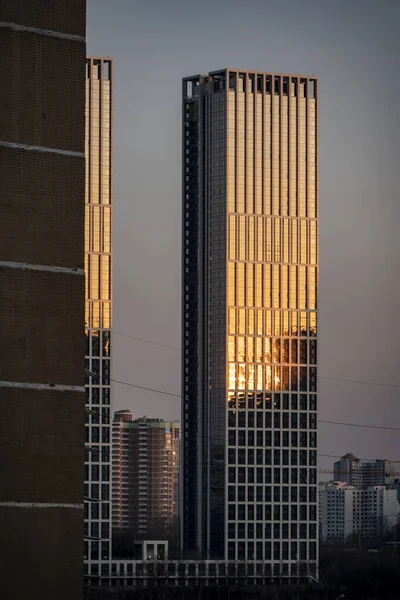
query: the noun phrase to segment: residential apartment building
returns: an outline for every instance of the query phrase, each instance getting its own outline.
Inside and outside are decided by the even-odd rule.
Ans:
[[[182,550],[206,559],[264,560],[276,574],[296,574],[299,564],[303,573],[316,574],[318,558],[317,511],[317,325],[318,251],[318,82],[316,78],[227,69],[183,79],[183,145],[182,364]]]
[[[352,535],[363,537],[371,537],[380,533],[386,528],[397,524],[398,510],[397,493],[396,489],[388,489],[384,486],[374,486],[363,489],[340,482],[321,483],[319,487],[320,501],[320,527],[321,539],[325,541],[338,541],[343,540]]]
[[[396,475],[395,467],[395,463],[391,461],[377,459],[374,461],[365,461],[363,462],[352,454],[346,454],[338,461],[334,462],[334,477],[335,481],[342,481],[348,484],[356,487],[365,488],[376,486],[383,486],[394,483]]]
[[[112,430],[112,523],[113,529],[130,530],[137,539],[152,536],[154,540],[178,516],[179,494],[179,422],[144,417],[134,420],[131,411],[124,410],[115,412]]]
[[[86,416],[85,435],[86,449],[84,483],[85,491],[85,573],[95,575],[106,572],[106,565],[111,555],[111,492],[110,488],[111,446],[111,424],[110,420],[111,392],[111,359],[112,351],[111,338],[112,316],[112,220],[113,198],[113,62],[111,58],[91,57],[86,60],[86,135],[85,232],[85,318]],[[103,561],[105,567],[99,568]]]
[[[1,557],[0,597],[5,599],[36,598],[43,600],[78,600],[82,598],[83,554],[83,472],[84,450],[82,426],[84,415],[83,335],[84,309],[83,235],[84,229],[84,88],[86,0],[44,2],[37,0],[3,0],[0,4],[0,74],[2,82],[0,100],[0,341],[3,350],[0,365],[0,451],[1,471],[0,494],[0,527],[3,551]]]
[[[394,483],[396,478],[396,467],[394,462],[392,461],[377,459],[378,460],[363,463],[362,467],[363,487],[367,488],[374,486],[387,486]]]
[[[362,487],[362,480],[361,461],[351,453],[348,453],[339,460],[334,463],[334,480],[347,483],[348,485],[358,487]]]

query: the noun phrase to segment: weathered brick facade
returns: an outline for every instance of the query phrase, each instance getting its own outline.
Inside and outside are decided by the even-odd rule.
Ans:
[[[0,0],[0,121],[0,343],[2,350],[0,365],[0,527],[3,550],[0,563],[0,597],[9,600],[80,600],[83,588],[83,476],[84,454],[84,193],[85,171],[84,153],[85,133],[85,0]]]

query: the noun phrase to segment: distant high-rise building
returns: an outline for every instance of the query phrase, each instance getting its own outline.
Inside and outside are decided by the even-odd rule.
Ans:
[[[363,537],[369,537],[379,534],[386,528],[397,525],[398,512],[397,491],[393,489],[388,489],[383,486],[373,486],[363,489],[341,482],[320,483],[320,525],[321,539],[325,541],[337,541],[342,540],[352,535]]]
[[[112,431],[112,525],[114,529],[128,529],[136,536],[155,535],[178,516],[179,443],[179,422],[143,417],[132,421],[132,413],[127,410],[115,412]]]
[[[0,339],[2,351],[0,366],[0,534],[2,539],[0,593],[2,599],[78,600],[82,598],[83,554],[83,472],[84,450],[82,425],[84,418],[84,348],[82,331],[84,319],[83,218],[84,188],[84,88],[86,0],[44,2],[40,0],[3,0],[0,4],[0,73],[2,83],[0,97]]]
[[[362,485],[362,481],[361,464],[360,460],[351,453],[347,453],[338,461],[334,462],[334,477],[335,481],[344,482],[348,485],[352,486],[361,487]]]
[[[182,544],[185,551],[197,552],[201,557],[267,561],[276,573],[294,574],[300,564],[303,573],[316,574],[318,557],[317,514],[317,307],[318,249],[318,80],[308,77],[241,71],[227,69],[183,79],[183,227],[182,364]]]
[[[391,461],[378,459],[374,461],[366,461],[362,462],[352,454],[346,454],[338,461],[334,462],[334,480],[341,481],[353,486],[361,488],[366,488],[374,486],[384,486],[393,483],[396,475],[395,468],[395,464]]]
[[[113,59],[92,57],[86,60],[86,175],[85,198],[85,262],[86,284],[85,292],[86,392],[86,415],[85,438],[86,444],[85,479],[85,572],[92,575],[100,574],[99,564],[111,558],[110,458],[111,438],[110,407],[111,378],[112,253],[113,162]]]
[[[374,486],[386,486],[394,483],[396,476],[396,470],[395,463],[392,461],[377,459],[374,461],[370,461],[362,463],[362,475],[363,487],[367,488]]]

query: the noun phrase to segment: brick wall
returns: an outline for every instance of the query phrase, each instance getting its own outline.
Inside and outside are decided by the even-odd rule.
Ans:
[[[83,509],[84,419],[84,289],[83,264],[85,163],[82,154],[84,150],[85,64],[86,49],[84,40],[72,40],[2,25],[0,31],[0,78],[6,83],[0,92],[0,343],[2,350],[0,366],[0,527],[4,547],[0,564],[0,599],[80,600],[83,588]],[[0,0],[0,22],[85,37],[86,0]],[[55,272],[52,267],[61,267],[71,272]],[[17,149],[14,144],[23,144],[25,149]],[[61,151],[76,153],[68,156]]]

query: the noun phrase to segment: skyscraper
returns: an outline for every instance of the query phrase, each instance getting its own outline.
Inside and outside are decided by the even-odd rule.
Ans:
[[[115,412],[112,430],[112,527],[118,530],[127,530],[136,536],[148,536],[148,540],[166,532],[178,515],[179,440],[179,422],[145,417],[133,420],[131,411],[126,410]]]
[[[228,69],[183,79],[183,202],[182,391],[182,548],[208,558],[219,557],[237,560],[264,560],[285,574],[295,572],[299,563],[312,574],[317,568],[317,525],[316,448],[318,225],[318,81],[314,78],[232,70]]]
[[[68,600],[82,598],[83,542],[83,472],[84,450],[82,425],[84,417],[83,335],[84,307],[83,239],[84,151],[84,89],[86,0],[44,2],[40,0],[3,0],[0,4],[0,71],[2,83],[0,97],[0,341],[3,352],[0,364],[0,525],[2,543],[0,589],[0,598],[32,598]]]
[[[101,574],[100,563],[109,561],[111,552],[110,465],[110,450],[111,330],[112,302],[112,216],[113,194],[113,61],[109,58],[88,58],[86,62],[86,153],[85,222],[85,271],[86,277],[85,300],[85,317],[86,416],[85,435],[86,449],[85,472],[85,572],[94,575]]]

